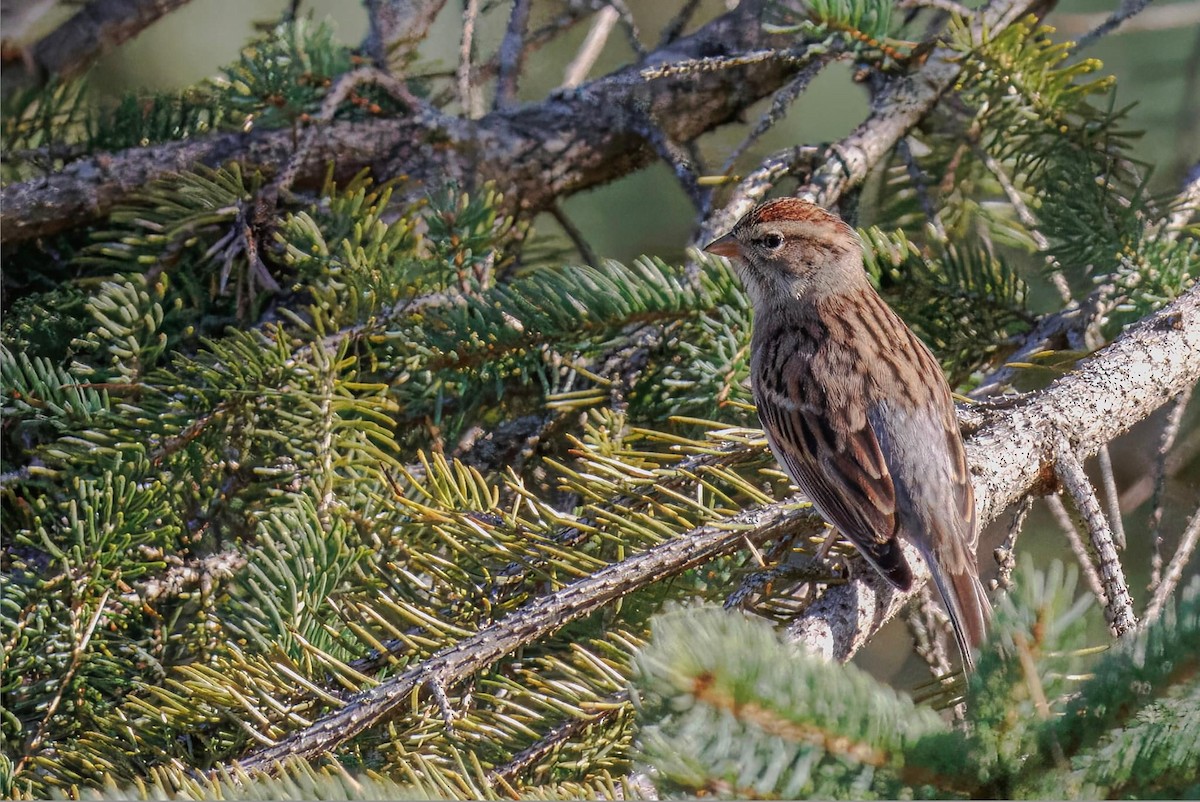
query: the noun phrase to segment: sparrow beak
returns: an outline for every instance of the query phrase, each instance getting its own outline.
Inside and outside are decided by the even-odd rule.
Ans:
[[[710,253],[728,258],[738,258],[743,256],[740,244],[731,233],[723,236],[706,245],[703,250]]]

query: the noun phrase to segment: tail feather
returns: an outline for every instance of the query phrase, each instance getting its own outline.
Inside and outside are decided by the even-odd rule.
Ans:
[[[953,572],[931,562],[930,566],[933,578],[943,599],[963,661],[964,668],[970,673],[975,667],[973,651],[979,648],[985,639],[993,611],[972,559],[970,567],[964,566],[964,570]]]

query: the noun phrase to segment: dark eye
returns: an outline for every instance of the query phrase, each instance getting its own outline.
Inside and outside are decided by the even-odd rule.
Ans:
[[[783,237],[778,233],[773,232],[765,235],[760,242],[769,250],[775,250],[779,248],[783,245]]]

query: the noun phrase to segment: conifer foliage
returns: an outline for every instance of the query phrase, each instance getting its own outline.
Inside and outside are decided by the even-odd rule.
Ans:
[[[726,262],[691,250],[684,259],[593,260],[575,239],[536,234],[520,199],[489,183],[330,171],[321,187],[292,187],[289,168],[243,158],[190,166],[141,186],[100,219],[10,246],[0,361],[3,545],[0,579],[0,791],[10,797],[197,798],[624,798],[669,794],[791,798],[1195,796],[1200,790],[1200,585],[1191,581],[1130,637],[1107,643],[1071,566],[1038,571],[1024,555],[976,674],[965,681],[934,680],[919,702],[853,666],[825,663],[782,641],[768,623],[800,615],[825,587],[847,581],[832,563],[814,563],[802,509],[773,503],[790,492],[758,432],[748,388],[751,306]],[[772,61],[802,67],[801,50],[845,58],[883,82],[924,68],[931,49],[962,68],[939,107],[882,156],[859,196],[869,276],[935,351],[959,390],[985,385],[1020,343],[1062,310],[1035,314],[1028,287],[1050,280],[1099,310],[1087,334],[1103,339],[1190,291],[1200,271],[1200,237],[1177,221],[1187,204],[1152,196],[1099,69],[1032,17],[989,31],[956,18],[915,46],[925,27],[882,0],[824,0],[801,9],[782,3],[750,21],[774,55],[683,62],[684,77]],[[3,181],[11,189],[100,155],[241,132],[291,130],[301,152],[321,126],[455,110],[455,78],[416,62],[403,91],[375,75],[346,90],[340,82],[364,63],[322,23],[299,17],[261,34],[219,78],[177,93],[98,102],[83,82],[51,82],[5,96]],[[759,508],[796,517],[791,530],[727,547],[627,588],[616,578],[600,599],[475,665],[454,682],[420,681],[370,727],[260,769],[248,768],[262,750],[319,732],[330,715],[387,695],[390,682],[505,624],[634,558],[703,533],[742,532]],[[675,144],[641,111],[635,129],[693,191],[703,218],[740,185],[702,192]],[[500,64],[474,64],[472,81],[512,68],[501,47]],[[763,156],[748,148],[734,169],[753,174]],[[1034,350],[1039,360],[1069,359],[1054,341]],[[528,47],[562,31],[530,30]]]

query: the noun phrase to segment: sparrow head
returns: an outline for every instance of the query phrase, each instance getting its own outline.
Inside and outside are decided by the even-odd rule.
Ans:
[[[740,219],[729,233],[708,244],[703,250],[731,259],[756,304],[773,302],[780,303],[803,296],[847,290],[865,280],[860,242],[854,230],[837,216],[814,204],[795,198],[782,198],[762,203]]]

